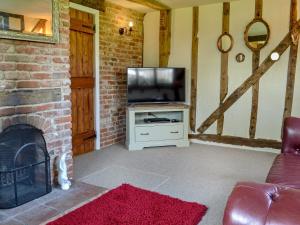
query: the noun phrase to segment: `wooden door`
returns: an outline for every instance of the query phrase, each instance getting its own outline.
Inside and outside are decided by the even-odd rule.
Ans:
[[[94,122],[94,89],[95,81],[93,71],[94,73],[94,22],[93,15],[88,13],[70,8],[70,71],[71,75],[72,105],[72,134],[73,154],[77,155],[89,152],[95,150],[95,138],[96,136]]]

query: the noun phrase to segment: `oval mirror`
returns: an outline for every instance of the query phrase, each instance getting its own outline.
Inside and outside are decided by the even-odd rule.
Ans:
[[[260,19],[254,19],[252,22],[247,25],[244,36],[245,42],[246,44],[251,50],[256,51],[261,49],[266,46],[269,40],[270,34],[270,30],[268,25],[264,20]]]
[[[223,53],[227,53],[232,49],[233,45],[233,39],[231,35],[227,33],[223,33],[218,39],[217,44],[218,49]]]

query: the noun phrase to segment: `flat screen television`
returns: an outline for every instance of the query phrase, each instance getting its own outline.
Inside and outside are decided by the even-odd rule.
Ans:
[[[181,102],[185,102],[185,68],[127,68],[128,103],[160,103]]]

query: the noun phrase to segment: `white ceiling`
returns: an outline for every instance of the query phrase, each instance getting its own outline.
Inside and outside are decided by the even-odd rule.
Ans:
[[[218,3],[222,2],[235,1],[239,1],[237,0],[156,0],[170,7],[171,8],[182,8],[195,6],[200,5]],[[105,1],[111,2],[115,4],[141,12],[145,13],[149,12],[154,11],[154,10],[144,6],[125,0],[107,0]]]

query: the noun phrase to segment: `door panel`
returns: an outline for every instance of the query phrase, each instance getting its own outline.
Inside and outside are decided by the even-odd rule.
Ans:
[[[74,9],[70,9],[70,71],[71,75],[72,105],[72,134],[73,154],[77,155],[93,151],[95,147],[95,141],[96,135],[94,123],[94,91],[95,81],[93,72],[94,70],[94,41],[94,28],[93,15]]]

